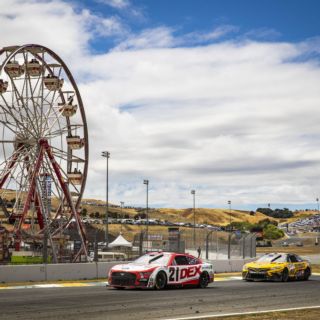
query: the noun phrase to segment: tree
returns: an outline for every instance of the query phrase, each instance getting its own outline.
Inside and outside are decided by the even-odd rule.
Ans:
[[[139,213],[135,215],[134,218],[135,220],[142,219],[146,219],[146,217],[147,217],[145,213]]]
[[[252,223],[246,222],[232,222],[231,225],[231,230],[238,230],[243,231],[250,230],[254,225],[250,224]],[[225,229],[230,230],[230,224],[225,227],[227,228]]]
[[[284,232],[272,224],[268,224],[263,230],[264,237],[267,239],[273,240],[281,238],[284,236]]]
[[[87,209],[86,208],[82,208],[80,212],[80,215],[84,217],[87,216]]]
[[[268,216],[275,218],[289,218],[293,216],[293,212],[291,211],[287,208],[281,209],[277,209],[273,210],[269,208],[258,208],[257,211],[258,212],[262,213]]]
[[[273,210],[269,208],[257,208],[257,209],[256,211],[264,214],[268,216],[271,216],[273,212]]]

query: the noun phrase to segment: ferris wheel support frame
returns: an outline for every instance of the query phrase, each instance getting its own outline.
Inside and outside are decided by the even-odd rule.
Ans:
[[[86,234],[81,222],[78,214],[74,205],[67,185],[64,181],[58,165],[51,151],[50,145],[46,139],[42,139],[39,141],[40,147],[38,157],[34,167],[34,171],[30,183],[30,188],[28,192],[26,200],[24,204],[23,211],[21,215],[16,217],[20,220],[17,225],[16,223],[14,230],[15,240],[15,249],[19,250],[22,239],[21,234],[21,228],[24,221],[27,213],[30,207],[31,200],[35,193],[36,189],[36,179],[39,173],[40,166],[43,160],[44,152],[46,152],[53,168],[55,172],[57,178],[64,193],[65,198],[71,210],[71,216],[73,216],[75,220],[79,234],[81,239],[82,245],[78,253],[76,254],[75,259],[76,260],[82,252],[87,258],[88,254],[86,243]],[[38,192],[35,199],[39,202],[38,196]]]
[[[16,152],[14,155],[15,156],[11,159],[7,169],[5,170],[7,171],[1,179],[0,182],[0,188],[1,190],[3,186],[10,174],[10,170],[12,169],[16,162],[18,158],[19,154],[19,153]]]

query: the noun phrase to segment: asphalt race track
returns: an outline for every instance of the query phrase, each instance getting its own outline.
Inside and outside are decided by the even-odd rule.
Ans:
[[[102,319],[115,320],[126,319],[130,320],[139,319],[161,319],[188,316],[200,316],[208,313],[215,314],[277,309],[297,307],[315,306],[320,305],[320,276],[313,276],[308,282],[301,281],[284,283],[276,282],[245,282],[238,280],[216,282],[205,289],[168,289],[163,291],[143,290],[119,290],[103,287],[83,287],[61,288],[0,290],[0,319],[59,319],[63,320],[76,319]]]

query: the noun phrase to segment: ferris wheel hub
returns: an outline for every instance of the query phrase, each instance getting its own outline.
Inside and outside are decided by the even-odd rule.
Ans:
[[[36,145],[38,140],[33,137],[28,137],[24,135],[18,134],[15,139],[14,144],[14,146],[15,150],[21,149],[19,150],[26,149],[30,149]]]

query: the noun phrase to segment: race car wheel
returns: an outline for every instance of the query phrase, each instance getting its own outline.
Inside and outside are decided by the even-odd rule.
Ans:
[[[281,278],[282,282],[287,282],[289,279],[289,274],[288,269],[285,268],[282,273],[282,277]]]
[[[201,273],[199,280],[199,288],[206,288],[208,286],[209,282],[209,278],[207,273],[203,272],[204,273]]]
[[[304,272],[303,280],[306,281],[308,281],[311,274],[311,272],[310,268],[307,268]]]
[[[166,287],[167,283],[167,278],[164,272],[159,272],[156,277],[155,282],[155,289],[160,290],[164,289]]]

